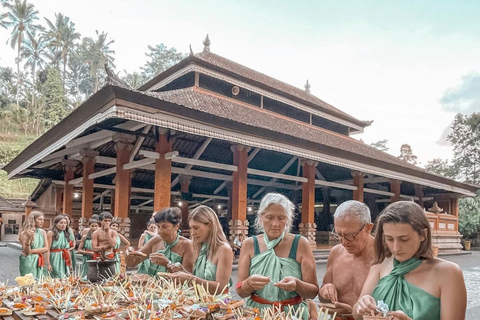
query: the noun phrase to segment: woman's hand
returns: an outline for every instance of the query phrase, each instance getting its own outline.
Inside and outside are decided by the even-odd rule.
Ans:
[[[178,263],[169,263],[166,268],[170,273],[183,272],[188,273],[188,272],[181,263],[177,262]]]
[[[392,311],[387,313],[388,316],[393,316],[392,320],[412,320],[411,318],[406,315],[403,311]]]
[[[160,253],[151,253],[149,257],[152,263],[162,266],[166,268],[170,261],[164,254]]]
[[[372,310],[373,311],[376,312],[376,302],[374,298],[372,296],[368,295],[363,295],[357,302],[353,311],[353,314],[362,314],[360,315],[366,314],[370,314]]]
[[[296,290],[297,282],[297,278],[296,278],[292,276],[289,276],[285,277],[280,281],[273,285],[288,292],[292,292]]]
[[[189,281],[195,278],[196,277],[191,274],[186,272],[179,271],[181,272],[176,272],[172,274],[171,275],[172,279],[178,280],[183,283],[183,282],[188,281]]]
[[[52,271],[52,267],[51,264],[49,264],[47,265],[47,269],[50,273]]]
[[[270,277],[266,277],[258,274],[254,274],[254,275],[249,276],[245,281],[249,287],[256,291],[261,289],[271,281]]]

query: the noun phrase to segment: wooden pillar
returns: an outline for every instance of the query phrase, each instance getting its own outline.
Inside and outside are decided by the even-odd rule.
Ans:
[[[302,183],[302,207],[301,222],[299,226],[300,234],[306,237],[310,244],[312,248],[316,248],[316,227],[314,219],[315,219],[315,170],[317,163],[313,161],[308,160],[303,162],[303,177],[308,179],[307,181]]]
[[[182,214],[182,223],[180,227],[182,231],[182,236],[187,237],[189,237],[189,230],[188,219],[189,209],[188,211],[190,197],[189,194],[189,188],[191,180],[191,176],[181,176],[179,180],[180,180],[181,188],[181,192],[182,206],[180,207]]]
[[[172,151],[172,144],[169,138],[169,133],[166,131],[162,131],[158,136],[158,140],[156,144],[156,151],[161,155],[155,162],[154,204],[154,211],[159,211],[164,208],[171,207],[171,160],[164,157],[167,153]]]
[[[361,172],[357,171],[352,171],[353,183],[353,185],[357,187],[357,190],[353,190],[353,200],[355,200],[363,203],[364,201],[364,178],[365,174]]]
[[[62,160],[62,164],[64,168],[64,181],[65,183],[63,193],[63,208],[62,213],[71,215],[73,207],[73,187],[75,186],[69,184],[69,181],[74,179],[74,175],[75,167],[77,166],[78,162],[74,160]]]
[[[414,185],[415,192],[415,196],[419,198],[418,203],[422,208],[424,207],[424,203],[423,198],[424,197],[423,190],[423,186],[419,185]]]
[[[230,148],[233,152],[233,164],[237,166],[237,171],[232,174],[232,178],[231,212],[232,216],[229,222],[230,228],[230,239],[233,240],[238,234],[243,233],[246,237],[248,233],[248,222],[246,218],[247,212],[247,180],[248,158],[248,152],[250,148],[243,145],[235,145]]]
[[[135,136],[124,134],[119,134],[114,137],[116,153],[116,165],[115,188],[115,197],[114,216],[120,220],[119,225],[119,232],[123,234],[125,237],[129,238],[130,234],[130,218],[129,220],[130,206],[131,180],[131,174],[130,170],[124,170],[123,165],[129,162],[130,152],[133,147],[133,143],[135,140]]]
[[[79,225],[81,228],[88,227],[88,220],[92,217],[93,211],[93,200],[94,184],[94,180],[89,178],[90,174],[94,173],[95,161],[96,163],[95,157],[98,156],[98,152],[90,149],[84,149],[79,152],[81,153],[83,166],[82,171],[83,180],[82,181],[82,199],[81,216],[79,221]]]
[[[37,207],[36,203],[32,201],[30,197],[29,197],[27,201],[24,203],[23,204],[25,208],[25,219],[28,219],[28,217],[32,211],[33,209],[33,208]]]
[[[457,197],[451,199],[451,214],[457,218],[454,225],[455,225],[455,231],[458,232],[458,226],[459,208],[459,202]]]
[[[60,186],[55,184],[54,190],[55,194],[55,215],[57,215],[61,213],[62,212],[63,202],[63,187]]]
[[[400,196],[401,184],[402,182],[398,180],[390,179],[390,192],[391,192],[395,194],[390,198],[390,202],[392,203],[398,201],[400,201]]]

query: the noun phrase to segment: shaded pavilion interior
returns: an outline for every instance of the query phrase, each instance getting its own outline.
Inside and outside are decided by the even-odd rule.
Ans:
[[[412,200],[429,209],[436,201],[445,213],[427,213],[434,230],[434,241],[444,253],[461,250],[458,228],[458,197],[474,195],[478,187],[431,174],[354,139],[349,136],[363,131],[371,122],[358,120],[310,94],[308,83],[303,91],[214,54],[206,47],[204,52],[190,56],[159,75],[137,90],[127,88],[119,79],[109,78],[108,84],[43,136],[36,141],[4,168],[11,178],[30,177],[42,179],[32,196],[37,206],[52,216],[61,212],[71,213],[80,226],[84,226],[93,213],[109,209],[121,220],[121,231],[132,239],[139,236],[152,212],[167,206],[179,206],[182,210],[185,231],[188,211],[202,204],[210,206],[217,212],[226,231],[233,237],[239,233],[252,233],[252,222],[261,197],[268,192],[281,192],[293,201],[299,214],[293,230],[306,236],[313,246],[318,242],[328,242],[333,222],[332,215],[337,205],[352,198],[364,202],[371,208],[373,220],[387,204],[400,200]]]

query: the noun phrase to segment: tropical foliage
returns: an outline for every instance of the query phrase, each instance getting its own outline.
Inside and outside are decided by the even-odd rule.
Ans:
[[[15,62],[16,70],[7,66],[0,66],[0,166],[7,163],[26,146],[24,137],[28,137],[27,141],[32,141],[61,120],[104,85],[106,76],[105,65],[111,70],[116,69],[115,60],[114,40],[109,37],[107,32],[97,30],[93,36],[83,36],[76,28],[74,21],[62,13],[55,13],[53,17],[42,17],[34,5],[27,0],[0,0],[0,27],[8,30],[9,34],[8,45],[16,54]],[[148,46],[145,63],[139,62],[138,72],[129,73],[122,71],[122,79],[134,88],[138,88],[152,77],[183,59],[185,55],[163,44]],[[15,196],[16,189],[22,197],[29,193],[25,190],[32,187],[32,181],[23,183],[21,179],[14,182],[6,182],[6,176],[3,171],[0,175],[0,192],[5,196]],[[16,185],[11,188],[7,185]]]

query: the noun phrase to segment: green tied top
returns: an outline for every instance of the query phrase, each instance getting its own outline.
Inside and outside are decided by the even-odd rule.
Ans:
[[[391,311],[401,310],[411,318],[415,320],[440,320],[440,299],[412,284],[405,280],[404,275],[412,271],[422,264],[422,260],[414,257],[401,263],[395,259],[393,260],[394,268],[390,273],[381,279],[372,294],[373,298],[377,301],[382,299],[388,306]]]
[[[183,261],[183,257],[179,255],[171,250],[178,242],[180,237],[180,236],[177,232],[177,236],[174,241],[173,241],[169,244],[164,241],[165,249],[158,250],[157,253],[161,253],[164,254],[167,259],[168,259],[173,263],[177,263],[177,262],[181,263]],[[152,275],[150,276],[154,276],[159,272],[167,272],[167,270],[164,266],[153,264],[151,264],[149,270],[148,274]]]
[[[23,276],[28,273],[32,273],[35,279],[38,279],[44,275],[44,267],[38,266],[39,260],[39,254],[31,254],[27,256],[20,255],[19,262],[19,267],[20,275]],[[39,249],[44,247],[44,237],[42,233],[40,228],[36,228],[36,230],[33,241],[30,247],[32,249]]]
[[[249,275],[258,274],[265,276],[270,276],[271,282],[259,290],[253,293],[260,297],[273,302],[280,301],[296,297],[298,294],[295,292],[288,292],[273,285],[275,283],[280,281],[287,276],[292,276],[302,280],[301,266],[296,260],[297,251],[300,235],[295,235],[288,258],[277,257],[274,249],[284,237],[285,233],[276,239],[269,240],[265,233],[264,238],[267,248],[265,251],[260,253],[260,250],[257,237],[253,236],[254,246],[254,256],[251,260]],[[269,304],[261,304],[256,302],[251,299],[247,299],[247,305],[252,307],[261,309],[271,307]],[[305,302],[292,306],[296,310],[300,307],[304,308],[302,319],[308,319],[308,311]],[[288,312],[288,306],[282,308]]]
[[[193,269],[193,274],[198,277],[205,280],[212,281],[216,281],[216,276],[217,266],[207,259],[209,251],[209,245],[203,242],[199,255],[195,261]],[[228,287],[231,287],[233,281],[230,276]],[[218,289],[223,289],[222,287]]]

